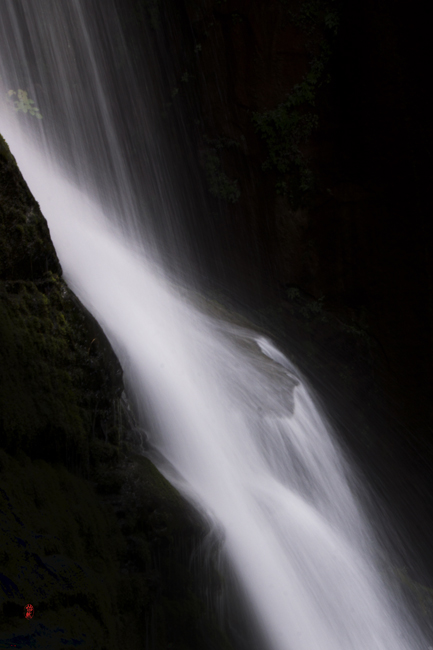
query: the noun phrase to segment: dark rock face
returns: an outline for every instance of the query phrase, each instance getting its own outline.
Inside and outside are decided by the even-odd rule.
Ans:
[[[0,510],[0,641],[20,647],[53,648],[66,643],[94,650],[149,647],[159,649],[184,647],[218,649],[231,647],[205,605],[197,585],[197,574],[190,570],[190,560],[206,533],[203,523],[148,459],[136,453],[133,418],[123,394],[122,370],[102,330],[65,284],[45,219],[29,191],[4,140],[0,139]],[[34,618],[24,618],[24,606],[30,603],[34,608]]]
[[[1,541],[0,560],[0,640],[23,647],[54,648],[64,641],[90,650],[106,648],[115,650],[123,645],[132,648],[153,647],[157,648],[180,647],[179,642],[187,643],[189,648],[231,648],[208,614],[196,588],[196,580],[189,567],[191,554],[204,532],[181,497],[145,457],[130,455],[120,463],[97,462],[92,482],[88,482],[66,470],[63,465],[54,465],[24,456],[13,458],[0,450],[1,473],[0,478]],[[36,609],[32,620],[24,619],[23,610],[28,602]]]
[[[1,227],[0,234],[1,240],[0,279],[4,281],[41,280],[45,273],[61,274],[60,265],[49,235],[47,224],[40,212],[39,207],[29,192],[6,142],[1,137],[0,142],[0,156],[1,162],[0,173]]]
[[[102,330],[69,289],[61,277],[61,269],[51,240],[46,222],[28,189],[4,140],[1,140],[0,178],[1,242],[2,253],[0,283],[1,319],[0,432],[3,449],[13,453],[19,450],[32,456],[61,461],[84,474],[88,469],[91,439],[100,437],[118,445],[117,406],[123,388],[120,366]]]

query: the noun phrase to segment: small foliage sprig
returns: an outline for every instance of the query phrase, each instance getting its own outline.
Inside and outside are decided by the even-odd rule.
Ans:
[[[290,7],[290,0],[280,0],[281,4],[285,7],[291,22],[305,33],[311,35],[320,24],[334,36],[337,34],[340,22],[340,17],[338,9],[338,2],[335,0],[304,0],[298,10],[294,12]]]
[[[240,143],[233,139],[222,136],[212,139],[205,136],[204,139],[207,147],[204,151],[204,165],[210,194],[216,198],[232,203],[236,203],[239,199],[241,194],[237,179],[230,179],[224,171],[220,152],[225,149],[240,148]]]
[[[304,152],[309,139],[318,126],[319,119],[316,103],[319,90],[330,81],[328,66],[335,37],[338,31],[340,17],[338,9],[339,0],[301,0],[297,11],[292,10],[292,0],[280,0],[292,24],[310,37],[309,45],[312,56],[309,70],[302,80],[291,89],[285,100],[273,109],[262,112],[253,112],[252,120],[256,133],[267,143],[267,157],[261,168],[276,173],[276,193],[288,197],[292,210],[307,205],[317,189],[313,172],[310,168],[308,157]]]
[[[38,108],[33,100],[29,99],[27,91],[21,90],[23,89],[18,89],[18,91],[9,90],[7,93],[8,98],[7,103],[14,112],[19,112],[28,113],[38,119],[43,119],[42,115]],[[18,99],[12,99],[15,95]]]
[[[241,194],[237,179],[231,180],[225,173],[222,168],[222,162],[220,157],[215,149],[207,149],[204,153],[204,165],[210,194],[216,198],[232,203],[236,203],[239,199]]]
[[[329,82],[330,78],[327,72],[327,66],[330,56],[330,48],[327,42],[323,41],[320,48],[320,52],[313,58],[308,72],[300,83],[296,84],[287,96],[286,100],[273,109],[262,113],[258,112],[253,113],[252,120],[255,130],[267,144],[268,156],[262,166],[263,170],[269,170],[277,173],[276,190],[278,194],[288,197],[292,206],[295,210],[305,203],[314,190],[315,182],[313,173],[309,167],[308,161],[302,152],[302,146],[306,144],[318,125],[319,120],[315,107],[318,90]]]

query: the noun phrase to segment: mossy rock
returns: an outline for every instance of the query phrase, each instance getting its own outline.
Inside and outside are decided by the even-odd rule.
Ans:
[[[51,241],[47,223],[40,210],[39,206],[31,194],[4,139],[0,136],[0,280],[40,279],[46,271],[61,275],[61,268],[53,245]]]
[[[208,610],[197,588],[196,577],[190,566],[190,558],[206,531],[197,515],[147,458],[130,452],[135,445],[132,413],[124,399],[121,368],[101,328],[64,283],[45,219],[26,185],[4,140],[0,138],[0,575],[0,642],[44,649],[72,645],[99,650],[151,647],[157,650],[212,650],[230,647]],[[24,619],[23,608],[29,602],[35,607],[35,618]]]
[[[196,536],[202,525],[198,517],[177,491],[159,472],[149,459],[135,454],[129,457],[125,469],[125,482],[122,488],[122,492],[124,499],[129,505],[125,521],[125,528],[129,534],[146,533],[154,544],[163,545],[170,544],[176,539]]]
[[[27,186],[5,141],[0,138],[0,446],[13,454],[20,450],[34,457],[57,460],[84,473],[89,472],[89,446],[93,438],[99,438],[118,446],[121,438],[120,397],[123,389],[121,368],[101,328],[70,290],[61,277],[61,268],[51,241],[47,224]]]
[[[41,457],[50,460],[61,460],[68,465],[85,469],[88,465],[91,436],[110,437],[112,442],[119,444],[119,432],[115,425],[116,416],[114,402],[120,399],[122,388],[120,367],[101,330],[58,276],[48,273],[41,283],[26,281],[0,282],[0,421],[1,445],[10,452],[20,449],[34,457]]]

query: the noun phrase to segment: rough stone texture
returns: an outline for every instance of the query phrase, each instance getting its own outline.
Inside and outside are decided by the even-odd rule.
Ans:
[[[90,650],[151,647],[160,648],[230,648],[229,643],[209,617],[197,591],[194,577],[189,568],[191,552],[202,534],[200,526],[180,496],[147,459],[137,455],[129,455],[120,465],[99,462],[91,483],[66,470],[63,465],[54,465],[22,455],[14,459],[0,449],[0,540],[0,642],[16,643],[20,647],[51,648],[73,644]],[[36,608],[34,618],[26,621],[22,611],[28,602]]]
[[[69,289],[61,277],[61,269],[51,240],[46,222],[28,189],[4,140],[0,144],[0,214],[1,218],[0,331],[0,432],[2,447],[9,452],[21,451],[35,457],[63,461],[67,466],[86,474],[89,466],[89,448],[92,438],[102,438],[113,443],[119,442],[118,405],[123,388],[120,366],[102,330]]]
[[[138,454],[134,421],[124,396],[121,369],[103,331],[65,284],[44,217],[28,189],[4,140],[0,138],[0,641],[0,645],[51,649],[73,644],[91,650],[108,650],[122,647],[135,648],[217,650],[231,647],[204,602],[197,581],[201,561],[196,560],[197,574],[190,569],[191,556],[199,548],[206,531],[198,517],[146,457]],[[29,602],[35,607],[34,619],[24,619],[24,607]]]
[[[49,272],[60,275],[62,271],[49,235],[48,226],[39,209],[38,205],[30,194],[6,142],[0,135],[0,157],[1,161],[0,174],[0,207],[1,211],[0,236],[1,240],[0,279],[9,281],[22,280],[40,280]]]

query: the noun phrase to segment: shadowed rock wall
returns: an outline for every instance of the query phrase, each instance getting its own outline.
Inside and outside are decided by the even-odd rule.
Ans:
[[[107,650],[120,648],[230,648],[197,584],[205,557],[198,550],[208,531],[196,514],[150,462],[138,452],[139,438],[123,389],[121,368],[104,334],[64,282],[45,219],[29,191],[4,140],[0,137],[0,647],[56,648],[71,644],[91,650]],[[212,578],[217,593],[219,579],[211,559],[205,571]],[[24,606],[30,602],[35,608],[34,618],[24,619]],[[194,554],[196,571],[190,569]]]

